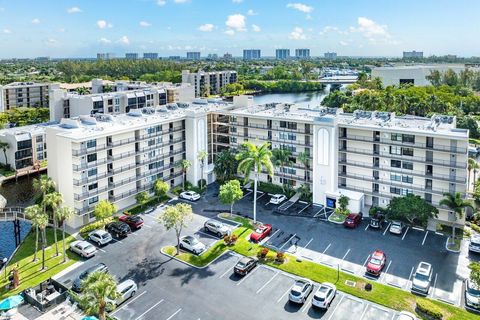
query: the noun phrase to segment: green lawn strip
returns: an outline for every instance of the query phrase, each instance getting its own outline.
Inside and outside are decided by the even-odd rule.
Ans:
[[[40,243],[37,255],[37,261],[32,262],[35,248],[35,232],[33,230],[28,234],[11,260],[7,267],[7,275],[13,266],[19,265],[20,275],[20,285],[16,290],[7,291],[6,286],[8,282],[5,278],[3,272],[0,276],[0,300],[4,298],[20,292],[26,289],[37,285],[53,276],[81,259],[79,256],[66,250],[68,258],[66,263],[63,263],[63,251],[61,231],[58,231],[59,256],[55,257],[55,250],[53,229],[47,229],[48,248],[45,252],[45,264],[47,268],[45,271],[40,271],[42,264],[42,252]],[[70,242],[74,241],[74,238],[67,234],[65,239],[67,248]]]
[[[334,212],[329,216],[328,221],[339,223],[343,223],[345,221],[346,217],[345,215],[339,214],[338,214]]]

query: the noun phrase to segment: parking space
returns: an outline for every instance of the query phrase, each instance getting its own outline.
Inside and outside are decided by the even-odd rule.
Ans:
[[[337,320],[347,320],[352,319],[352,315],[363,315],[365,307],[365,303],[362,301],[346,295],[342,295],[339,300],[338,304],[334,306],[333,311],[327,319],[330,320],[332,319]]]

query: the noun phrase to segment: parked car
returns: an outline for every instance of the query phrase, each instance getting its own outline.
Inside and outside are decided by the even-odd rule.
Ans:
[[[102,246],[107,244],[112,241],[113,238],[112,237],[110,233],[104,230],[98,229],[100,230],[97,230],[90,232],[88,237],[89,239],[90,240],[96,243],[97,245]]]
[[[397,320],[417,320],[417,317],[413,314],[409,312],[405,311],[401,311],[398,316]]]
[[[196,200],[200,199],[201,196],[197,193],[193,191],[183,191],[179,196],[180,198],[192,201],[196,201]]]
[[[93,266],[89,268],[83,272],[73,281],[72,288],[73,291],[79,293],[82,291],[82,281],[88,277],[91,273],[99,271],[99,272],[106,273],[108,272],[108,268],[104,263],[100,263],[98,264]]]
[[[472,281],[470,279],[466,279],[465,282],[465,302],[466,306],[477,310],[480,310],[480,288],[474,285]]]
[[[285,201],[288,198],[285,195],[281,194],[275,194],[273,195],[272,195],[270,200],[269,203],[277,205]]]
[[[366,271],[367,273],[375,276],[379,276],[384,267],[386,263],[386,256],[384,252],[380,250],[375,250],[372,254],[368,260],[366,267]]]
[[[74,241],[70,243],[70,251],[74,252],[81,256],[85,258],[89,258],[94,256],[97,251],[97,249],[90,243],[86,241]]]
[[[433,272],[432,265],[426,262],[420,262],[416,269],[412,279],[412,286],[411,290],[415,292],[419,292],[428,295],[431,283]]]
[[[480,235],[476,234],[475,234],[470,237],[469,250],[471,252],[480,253]]]
[[[306,300],[312,291],[313,289],[313,284],[310,280],[304,279],[298,279],[294,284],[290,291],[289,296],[289,301],[296,303],[301,304],[305,303]]]
[[[261,224],[252,232],[250,236],[250,240],[253,241],[258,242],[262,240],[270,234],[272,230],[272,225],[270,224]]]
[[[114,305],[115,307],[121,304],[135,295],[138,289],[138,287],[134,280],[130,279],[127,279],[117,285],[117,291],[119,295],[119,297],[114,301],[109,300],[108,302]]]
[[[139,229],[143,226],[144,222],[144,221],[140,216],[136,215],[123,215],[119,217],[119,221],[127,223],[130,227],[132,229]]]
[[[393,234],[400,235],[403,233],[404,225],[401,221],[392,221],[389,230],[389,232]]]
[[[205,222],[204,226],[204,230],[211,233],[215,234],[220,237],[230,234],[230,228],[226,225],[225,224],[213,219],[210,219]]]
[[[192,236],[183,236],[180,240],[180,248],[183,249],[190,251],[197,255],[205,251],[206,247],[205,245],[196,238]]]
[[[109,233],[114,235],[118,238],[119,237],[126,237],[130,232],[131,234],[131,229],[129,225],[126,223],[120,221],[116,221],[110,223],[105,226],[105,228]]]
[[[320,286],[315,293],[312,300],[312,306],[317,307],[323,309],[327,309],[329,308],[331,303],[335,297],[336,295],[336,286],[330,283],[326,282],[325,282],[320,285]]]
[[[371,218],[369,225],[372,228],[378,229],[382,229],[384,225],[385,221],[385,217],[386,216],[377,214],[377,215]]]
[[[239,275],[243,276],[245,275],[256,267],[258,263],[258,259],[255,257],[242,257],[237,263],[234,267],[234,272]]]
[[[361,222],[363,217],[362,213],[350,213],[346,218],[343,224],[345,227],[350,228],[354,228],[358,226]]]

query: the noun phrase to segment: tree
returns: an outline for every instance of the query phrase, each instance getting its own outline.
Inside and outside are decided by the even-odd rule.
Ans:
[[[467,186],[467,190],[469,189],[470,185],[470,174],[472,170],[474,170],[474,185],[476,182],[476,173],[475,171],[480,167],[476,161],[476,160],[472,158],[468,158],[468,165],[467,170],[468,168]]]
[[[477,121],[472,117],[470,116],[463,116],[465,117],[460,117],[457,122],[457,127],[459,128],[468,129],[469,131],[470,138],[474,138],[476,139],[480,138],[480,132]]]
[[[347,207],[348,207],[350,199],[346,196],[341,194],[337,201],[338,205],[335,211],[338,214],[344,215],[348,215],[350,212]]]
[[[269,176],[273,176],[273,165],[271,159],[273,153],[269,150],[270,145],[267,141],[259,147],[249,141],[242,143],[240,151],[236,156],[236,158],[239,162],[237,171],[243,175],[247,182],[253,170],[254,176],[254,190],[253,213],[253,218],[255,224],[256,222],[256,208],[257,192],[258,176],[264,168]]]
[[[92,315],[98,315],[100,320],[106,320],[106,312],[108,301],[114,301],[120,297],[119,293],[117,291],[117,282],[111,274],[97,271],[90,274],[86,279],[82,281],[82,293],[80,296],[80,304],[87,314]]]
[[[5,166],[8,167],[9,167],[7,156],[6,150],[10,148],[10,146],[8,142],[4,142],[0,141],[0,150],[1,148],[4,154],[5,160]]]
[[[178,166],[182,169],[183,176],[182,183],[182,189],[185,190],[185,187],[186,175],[188,171],[191,167],[191,162],[188,160],[185,159],[181,160]]]
[[[35,227],[36,238],[35,243],[35,249],[34,254],[33,261],[37,261],[38,242],[39,238],[39,227],[37,223],[36,222],[36,216],[43,214],[43,210],[42,209],[39,205],[36,204],[25,208],[25,213],[28,219],[32,221],[32,226]]]
[[[46,204],[46,206],[50,207],[52,210],[52,215],[51,217],[53,222],[54,232],[54,239],[56,251],[56,256],[60,255],[59,254],[58,249],[57,232],[58,222],[57,217],[57,213],[58,209],[63,202],[63,197],[61,193],[57,192],[47,193],[43,200]]]
[[[427,227],[428,219],[433,217],[437,217],[438,213],[438,209],[433,206],[417,195],[412,194],[408,194],[403,197],[396,197],[391,200],[387,208],[387,215],[388,219],[393,220],[401,220],[409,222],[411,224],[418,224],[423,227]]]
[[[472,262],[469,264],[470,272],[470,279],[475,286],[475,287],[480,288],[480,263],[478,262]]]
[[[149,200],[149,196],[148,192],[144,191],[143,191],[139,193],[134,197],[139,205],[142,206]]]
[[[170,206],[165,209],[161,215],[157,218],[160,223],[168,230],[174,230],[176,235],[177,243],[177,254],[180,250],[180,238],[182,230],[187,227],[187,222],[193,220],[193,214],[191,205],[183,203],[179,203],[174,206]]]
[[[217,154],[214,164],[214,171],[217,180],[221,183],[230,180],[234,179],[236,172],[237,172],[238,162],[234,153],[230,149],[226,149]]]
[[[448,207],[450,211],[454,213],[456,219],[460,218],[461,219],[466,208],[474,208],[471,202],[467,200],[463,199],[463,198],[460,192],[456,192],[455,194],[447,193],[443,194],[444,198],[440,200],[439,204]],[[455,239],[455,234],[456,228],[455,223],[452,228],[452,238]]]
[[[277,148],[279,149],[273,149],[272,151],[272,155],[271,159],[274,166],[279,167],[280,169],[281,174],[285,174],[285,169],[283,169],[287,166],[291,166],[293,163],[290,158],[292,154],[290,150],[282,148]],[[285,183],[283,183],[283,187],[285,190]]]
[[[110,217],[116,212],[118,211],[117,206],[111,203],[108,200],[104,199],[106,200],[102,200],[95,206],[94,213],[96,220],[99,220],[103,222],[106,218]]]
[[[74,213],[73,211],[74,210],[69,207],[62,207],[57,210],[56,215],[58,222],[62,224],[62,233],[63,253],[63,260],[64,264],[67,260],[66,259],[66,254],[65,233],[65,229],[66,221],[72,217]]]
[[[157,179],[154,184],[154,191],[156,196],[158,197],[162,197],[166,195],[170,189],[170,188],[169,184],[164,181],[160,179]]]
[[[240,182],[237,180],[231,180],[221,186],[219,192],[219,198],[222,203],[231,205],[230,206],[230,215],[234,214],[233,213],[233,204],[243,198],[243,192],[241,188]]]
[[[201,171],[200,188],[201,189],[203,189],[204,171],[205,162],[208,156],[208,153],[204,150],[198,152],[197,157],[200,162]]]
[[[48,215],[42,210],[40,210],[39,213],[32,217],[31,222],[34,227],[39,229],[42,239],[42,269],[40,270],[45,270],[45,250],[47,243],[46,232],[46,228],[48,225]]]
[[[53,180],[49,177],[46,175],[42,175],[37,179],[33,179],[33,186],[35,190],[39,191],[42,195],[41,194],[42,207],[44,211],[45,213],[46,211],[46,203],[42,202],[45,197],[47,193],[54,192],[55,190],[55,184]]]

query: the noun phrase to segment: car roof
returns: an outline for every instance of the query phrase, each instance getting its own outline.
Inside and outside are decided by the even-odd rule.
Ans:
[[[380,250],[375,250],[372,255],[372,257],[378,257],[380,258],[384,256],[384,252]]]
[[[181,238],[184,239],[190,240],[197,239],[195,237],[188,235]]]
[[[426,262],[420,262],[417,268],[416,272],[421,274],[428,275],[432,267],[431,264],[430,264]]]
[[[397,220],[395,220],[391,222],[393,226],[394,225],[398,225],[402,224],[402,222]]]
[[[121,291],[125,288],[133,284],[136,284],[132,279],[128,279],[122,282],[117,285],[117,291]]]
[[[295,281],[295,285],[299,285],[303,286],[307,284],[311,284],[311,281],[304,279],[298,279]]]
[[[471,236],[470,239],[471,241],[475,242],[480,243],[480,234],[475,234]]]
[[[246,263],[254,259],[255,258],[249,257],[243,257],[237,262]]]
[[[91,233],[94,233],[100,235],[109,234],[106,230],[100,229],[96,230],[95,230]]]

